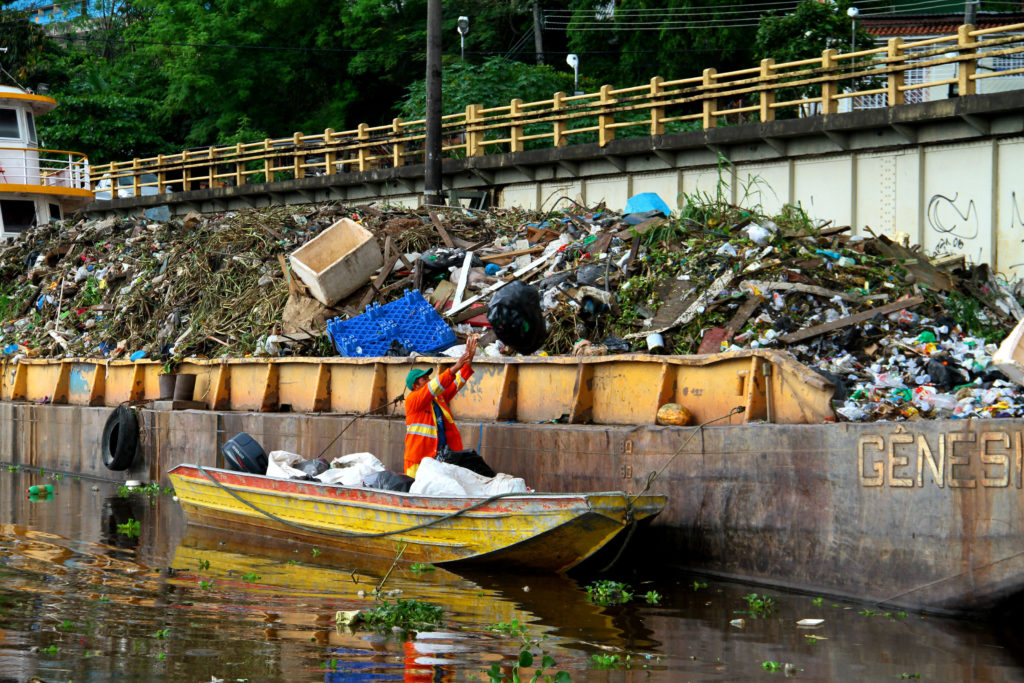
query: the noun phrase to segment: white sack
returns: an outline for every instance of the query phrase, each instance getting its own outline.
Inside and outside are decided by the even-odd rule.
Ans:
[[[268,464],[266,475],[268,476],[288,479],[296,476],[300,477],[304,477],[305,473],[291,466],[306,459],[301,455],[281,450],[270,451],[268,458]]]
[[[527,493],[524,479],[501,473],[492,478],[485,477],[462,467],[438,461],[434,458],[424,458],[421,462],[409,493],[421,495],[486,497],[502,493]]]
[[[360,487],[364,478],[376,472],[386,470],[381,461],[372,454],[367,452],[350,454],[336,458],[331,461],[331,468],[320,474],[316,478],[325,483]]]

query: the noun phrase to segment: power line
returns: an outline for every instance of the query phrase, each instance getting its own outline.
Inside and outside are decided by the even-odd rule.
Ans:
[[[568,15],[546,21],[547,25],[572,31],[588,32],[611,31],[641,31],[686,30],[703,29],[711,27],[722,29],[737,28],[752,28],[759,25],[765,13],[761,12],[757,17],[736,17],[729,21],[717,16],[699,19],[681,19],[665,18],[646,20],[647,16],[624,20],[620,20],[620,13],[608,20],[590,19],[581,20],[572,18]],[[942,0],[928,0],[903,6],[899,9],[890,10],[891,4],[882,0],[874,0],[879,4],[884,5],[885,9],[869,7],[861,11],[861,17],[877,17],[895,14],[917,13],[922,10],[943,7],[946,3]],[[649,9],[644,12],[660,11],[663,16],[676,17],[671,8],[657,10]],[[732,14],[751,14],[746,9]],[[873,0],[862,0],[861,6],[868,4]],[[709,8],[705,8],[701,16],[707,16]],[[793,3],[776,3],[794,7]]]

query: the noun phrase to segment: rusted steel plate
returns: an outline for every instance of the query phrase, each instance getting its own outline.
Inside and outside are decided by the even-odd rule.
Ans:
[[[651,491],[668,495],[668,506],[651,527],[659,562],[829,594],[844,594],[904,607],[979,612],[1024,589],[1024,419],[993,419],[854,424],[713,426],[700,431],[678,427],[458,422],[467,447],[477,447],[494,469],[523,477],[536,490],[573,491],[624,490],[638,493],[648,476],[680,451]],[[170,415],[143,410],[142,475],[163,473],[180,462],[218,463],[217,447],[240,430],[250,432],[267,450],[284,449],[315,457],[352,418],[266,413],[181,412]],[[76,456],[75,451],[95,452],[107,407],[0,405],[0,454],[19,463],[68,468],[122,478]],[[401,467],[405,421],[399,416],[392,419],[361,418],[326,452],[327,457],[361,451],[372,451],[394,470]]]

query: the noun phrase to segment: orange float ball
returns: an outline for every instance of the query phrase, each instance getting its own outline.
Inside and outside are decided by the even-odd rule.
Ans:
[[[691,414],[689,410],[683,406],[677,403],[667,403],[660,407],[657,413],[656,421],[660,425],[669,425],[678,426],[690,424]]]

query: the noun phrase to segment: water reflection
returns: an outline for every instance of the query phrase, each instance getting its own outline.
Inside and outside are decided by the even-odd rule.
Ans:
[[[586,600],[586,579],[488,572],[414,571],[409,565],[261,537],[186,527],[177,504],[167,496],[121,498],[108,483],[46,478],[55,488],[53,500],[27,500],[24,492],[39,476],[0,470],[0,681],[51,680],[125,681],[239,679],[254,681],[406,680],[411,681],[484,680],[493,663],[509,674],[519,652],[519,638],[486,630],[491,624],[519,622],[535,640],[576,680],[734,680],[765,676],[763,662],[789,663],[802,670],[797,677],[816,680],[897,679],[902,673],[934,680],[1022,680],[1018,629],[1008,636],[986,625],[900,614],[873,614],[871,607],[773,591],[779,610],[765,619],[737,613],[748,608],[743,596],[760,588],[710,581],[646,566],[624,567],[615,578],[628,581],[640,594],[653,588],[665,597],[657,606],[638,600],[621,607],[600,607]],[[336,628],[335,612],[372,606],[372,592],[385,576],[390,599],[416,598],[445,606],[446,627],[407,639]],[[797,618],[824,618],[824,623],[812,632],[795,626]],[[122,533],[130,519],[141,523],[137,537]],[[597,671],[594,656],[618,671]],[[729,625],[742,616],[742,629]]]

